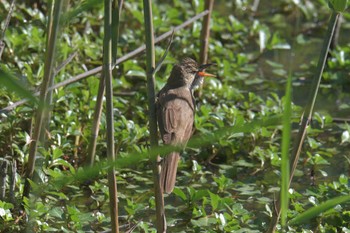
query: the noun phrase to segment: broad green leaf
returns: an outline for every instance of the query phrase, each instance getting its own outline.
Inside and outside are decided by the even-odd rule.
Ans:
[[[179,197],[184,201],[188,200],[187,199],[187,198],[184,192],[180,189],[176,187],[175,187],[173,191],[174,194]]]
[[[217,194],[211,193],[213,192],[208,191],[210,196],[211,204],[213,210],[215,210],[218,208],[219,200],[220,202],[220,198]]]
[[[341,12],[345,11],[345,10],[347,6],[347,0],[329,0],[329,4],[328,4],[330,8],[337,12]]]

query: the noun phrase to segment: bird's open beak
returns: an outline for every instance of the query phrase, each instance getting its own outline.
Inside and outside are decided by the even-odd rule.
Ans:
[[[198,75],[202,77],[216,77],[215,75],[208,73],[204,72],[205,69],[212,65],[215,65],[215,63],[211,63],[207,64],[204,64],[199,66],[199,70]]]
[[[217,77],[215,75],[201,71],[199,71],[198,74],[199,76],[204,77]]]

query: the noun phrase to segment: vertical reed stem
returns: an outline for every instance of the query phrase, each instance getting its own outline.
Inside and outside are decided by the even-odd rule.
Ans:
[[[214,0],[206,0],[205,3],[205,10],[208,10],[208,13],[205,17],[204,15],[202,26],[201,34],[200,57],[200,61],[199,59],[200,64],[202,64],[207,63],[208,57],[208,49],[210,34],[210,23],[212,10],[213,8]]]
[[[59,28],[59,21],[62,3],[61,0],[54,1],[53,17],[52,22],[49,22],[48,29],[49,33],[47,39],[47,50],[45,58],[44,72],[44,76],[43,81],[41,87],[40,96],[40,100],[47,105],[47,94],[49,85],[53,77],[55,56],[55,51],[57,36]],[[32,137],[32,141],[29,148],[29,154],[27,168],[25,176],[26,180],[24,186],[23,197],[28,197],[30,192],[30,185],[29,181],[33,176],[35,165],[35,159],[37,152],[38,143],[40,138],[43,125],[43,121],[45,110],[48,106],[44,106],[44,109],[40,105],[36,113],[35,128]]]
[[[205,8],[208,12],[208,14],[204,16],[202,23],[202,27],[200,39],[200,53],[199,64],[203,64],[207,63],[208,57],[208,49],[210,34],[210,23],[212,10],[213,8],[214,0],[206,0],[205,3]],[[199,86],[198,92],[194,93],[199,96],[203,95],[202,94],[202,89],[203,77],[200,77],[201,81],[198,83],[201,83],[200,88]]]
[[[154,75],[155,63],[154,40],[153,26],[152,15],[151,0],[144,0],[144,19],[145,23],[146,45],[147,76],[148,94],[149,119],[150,129],[150,135],[151,149],[158,145],[157,128],[155,99],[155,82]],[[164,209],[164,201],[163,192],[159,181],[160,169],[159,164],[161,157],[158,154],[150,159],[153,163],[154,185],[156,206],[157,230],[158,233],[166,232],[166,221]]]
[[[105,88],[105,79],[103,73],[100,79],[99,86],[96,103],[94,111],[93,119],[93,123],[88,147],[88,153],[86,161],[86,166],[93,166],[96,151],[97,139],[99,130],[99,126],[103,107],[103,99]],[[117,49],[119,34],[119,20],[122,8],[123,0],[113,0],[112,25],[112,64],[115,65],[117,58]],[[113,77],[116,78],[115,73],[116,75],[115,69],[113,69]]]
[[[6,19],[3,30],[1,31],[0,36],[0,59],[1,61],[2,54],[5,47],[4,39],[6,30],[7,30],[12,14],[15,6],[15,0],[12,0],[8,13]]]
[[[113,71],[112,62],[112,5],[113,7],[112,0],[104,0],[104,32],[103,55],[103,75],[105,79],[106,97],[106,112],[107,134],[107,156],[109,160],[113,162],[115,161],[114,136],[114,121],[113,102],[113,98],[112,69]],[[110,211],[112,230],[113,233],[119,233],[118,212],[117,187],[114,167],[108,168],[108,185],[109,189]]]

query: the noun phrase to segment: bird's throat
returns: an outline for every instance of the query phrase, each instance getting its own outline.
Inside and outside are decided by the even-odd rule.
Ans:
[[[201,85],[202,85],[203,81],[203,77],[195,77],[190,87],[191,90],[194,90]]]

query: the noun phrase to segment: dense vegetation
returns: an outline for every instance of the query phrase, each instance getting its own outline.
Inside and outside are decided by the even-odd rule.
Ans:
[[[209,60],[218,64],[209,70],[218,77],[206,79],[201,94],[197,97],[196,136],[215,134],[218,130],[233,126],[243,126],[257,119],[262,121],[280,117],[284,110],[284,96],[288,73],[293,77],[292,136],[294,136],[305,104],[331,11],[326,0],[312,1],[261,1],[257,8],[248,0],[226,1],[216,0],[212,17]],[[25,211],[30,218],[23,217],[20,207],[24,182],[23,176],[27,160],[35,107],[31,104],[24,104],[9,112],[1,111],[0,122],[0,158],[16,164],[14,193],[7,191],[5,200],[0,201],[0,232],[17,232],[27,227],[35,232],[53,231],[74,232],[102,231],[110,229],[108,194],[106,171],[101,166],[98,175],[74,176],[85,163],[100,74],[92,76],[54,91],[52,111],[46,145],[41,145],[37,158],[37,167],[30,198],[25,200]],[[187,148],[183,155],[174,192],[165,198],[169,232],[261,232],[267,229],[274,210],[274,202],[279,192],[282,125],[278,123],[254,128],[250,131],[234,133],[195,148]],[[332,44],[314,114],[290,191],[290,208],[287,216],[291,219],[311,207],[335,197],[349,194],[350,128],[347,123],[350,110],[349,99],[350,45],[348,40],[350,15],[345,13],[341,21],[339,37]],[[153,184],[151,163],[145,158],[149,144],[145,64],[145,55],[140,55],[118,65],[118,79],[114,81],[115,132],[116,152],[118,158],[132,159],[140,155],[138,162],[117,167],[120,221],[122,233],[137,223],[135,232],[155,232]],[[20,82],[32,91],[38,90],[43,76],[48,4],[41,1],[29,1],[25,3],[18,2],[5,35],[6,48],[1,58],[1,69],[16,76]],[[63,15],[69,19],[61,29],[57,51],[57,67],[72,54],[77,54],[55,77],[55,84],[102,65],[103,22],[103,5],[96,1],[93,7],[79,8],[81,3],[72,1],[65,10],[73,15]],[[184,57],[191,57],[198,60],[201,21],[197,21],[189,27],[175,34],[172,46],[163,65],[156,75],[157,91],[163,86],[174,64]],[[203,10],[203,1],[168,1],[154,1],[153,10],[155,34],[160,35]],[[122,56],[144,44],[142,1],[125,1],[121,16],[118,55]],[[350,232],[350,205],[346,203],[335,207],[306,223],[289,227],[289,232]],[[97,149],[97,162],[106,159],[106,120],[103,112]],[[0,107],[4,108],[21,98],[5,88],[0,88]],[[4,21],[10,1],[1,1],[0,6],[0,21]],[[156,57],[161,57],[167,45],[167,40],[156,45]],[[7,180],[7,190],[11,184],[10,175]]]

